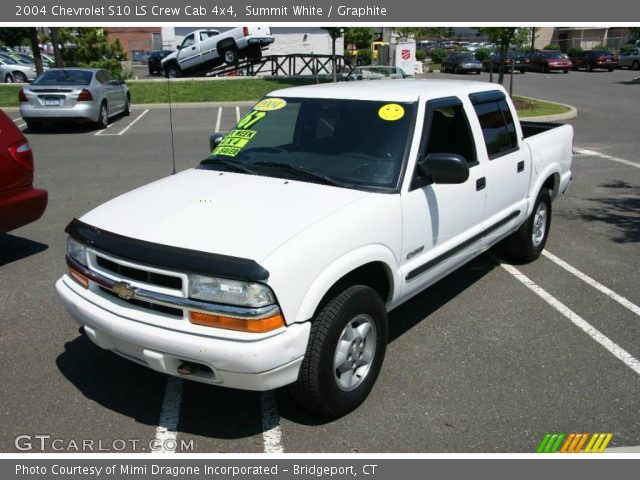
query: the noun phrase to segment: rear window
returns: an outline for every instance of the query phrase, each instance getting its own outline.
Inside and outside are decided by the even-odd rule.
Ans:
[[[543,55],[546,58],[563,58],[563,55],[559,52],[544,52]]]
[[[491,101],[475,104],[474,108],[478,116],[482,130],[488,155],[490,159],[496,158],[517,149],[517,136],[514,121],[507,103],[504,99],[495,101]]]
[[[89,85],[93,76],[93,72],[84,70],[75,70],[57,69],[55,70],[49,70],[42,73],[36,80],[31,83],[34,85]]]

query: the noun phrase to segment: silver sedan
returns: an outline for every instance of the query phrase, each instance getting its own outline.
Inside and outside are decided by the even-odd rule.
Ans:
[[[632,48],[619,55],[619,66],[629,68],[635,70],[640,69],[640,48]]]
[[[129,115],[131,104],[130,92],[124,80],[114,79],[108,70],[83,68],[56,68],[44,72],[35,80],[21,89],[19,95],[21,115],[29,128],[36,129],[46,122],[64,121],[89,122],[95,123],[98,128],[105,129],[111,117],[120,114]]]

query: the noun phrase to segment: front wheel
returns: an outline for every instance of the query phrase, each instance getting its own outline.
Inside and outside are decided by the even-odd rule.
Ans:
[[[384,303],[378,294],[368,286],[356,285],[346,288],[331,299],[314,319],[307,348],[297,382],[291,386],[291,394],[302,406],[327,416],[338,417],[346,414],[362,404],[371,391],[379,373],[385,356],[388,332],[386,309]]]
[[[631,67],[632,70],[636,70],[640,69],[640,62],[636,60],[637,61],[634,61]]]
[[[14,83],[14,79],[12,75],[11,74],[7,74],[4,79],[4,82],[7,83]]]
[[[21,72],[15,72],[14,75],[14,81],[17,83],[27,83],[27,78],[25,74]]]
[[[123,112],[124,116],[130,116],[131,110],[131,99],[129,94],[127,94],[125,104],[124,110]]]
[[[504,243],[507,255],[513,259],[525,262],[531,262],[537,259],[540,255],[545,246],[549,232],[552,212],[551,193],[547,188],[543,188],[539,193],[532,213],[518,230],[506,239]]]
[[[181,71],[178,65],[173,63],[166,66],[165,67],[165,76],[168,78],[177,78],[181,77]]]

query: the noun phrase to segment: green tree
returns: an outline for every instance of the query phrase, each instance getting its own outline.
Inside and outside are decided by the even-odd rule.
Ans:
[[[95,68],[103,68],[108,70],[117,78],[122,78],[122,61],[126,60],[126,55],[118,38],[110,44],[102,29],[98,28],[77,28],[75,29],[67,29],[59,32],[61,39],[64,38],[69,46],[65,47],[61,53],[65,64],[69,66],[75,66]]]
[[[489,38],[489,40],[497,45],[501,60],[499,71],[498,83],[502,84],[504,80],[505,60],[510,46],[516,34],[517,28],[513,27],[479,27],[479,32]]]
[[[367,27],[348,27],[344,29],[344,35],[345,43],[353,46],[357,49],[370,48],[373,32],[373,28]]]
[[[22,45],[26,41],[24,40],[30,39],[30,29],[25,27],[15,28],[17,27],[8,27],[4,28],[0,28],[0,40],[5,45],[9,47],[14,47]]]
[[[337,76],[336,53],[336,43],[337,39],[343,36],[345,32],[345,28],[341,27],[322,27],[322,29],[328,32],[332,40],[332,76],[333,82],[337,82]]]

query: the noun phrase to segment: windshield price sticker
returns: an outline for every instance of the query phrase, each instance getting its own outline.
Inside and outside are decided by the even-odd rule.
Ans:
[[[404,117],[405,111],[401,105],[393,103],[389,103],[384,105],[379,109],[378,114],[381,119],[387,121],[395,121],[399,120]]]
[[[286,100],[279,98],[266,98],[261,101],[255,105],[253,109],[257,111],[261,111],[265,112],[277,110],[284,108],[286,105]]]
[[[252,110],[243,117],[237,125],[237,128],[243,129],[247,129],[267,115],[267,112],[261,111]]]
[[[241,149],[245,147],[250,140],[254,137],[257,132],[249,130],[231,130],[222,140],[213,151],[212,154],[234,157],[239,153]]]

